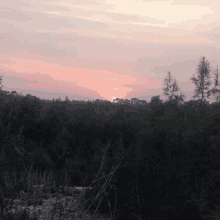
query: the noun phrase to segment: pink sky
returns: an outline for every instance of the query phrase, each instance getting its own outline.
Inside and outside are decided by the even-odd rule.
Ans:
[[[111,101],[115,98],[129,99],[134,98],[150,101],[151,97],[157,95],[166,100],[162,90],[164,79],[169,71],[177,81],[181,91],[186,95],[186,100],[191,100],[195,87],[190,78],[197,73],[197,67],[202,55],[207,58],[212,68],[212,83],[214,78],[213,74],[220,62],[220,25],[219,0],[206,1],[198,0],[175,0],[171,1],[133,0],[120,1],[116,0],[38,0],[7,0],[0,3],[0,71],[3,76],[3,90],[21,92],[25,95],[30,94],[47,100],[60,97],[63,101],[67,95],[70,100],[90,100],[101,99]],[[211,97],[210,102],[215,100]]]

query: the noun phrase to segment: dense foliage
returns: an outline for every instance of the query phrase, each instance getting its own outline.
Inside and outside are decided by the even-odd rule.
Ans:
[[[160,213],[168,218],[180,214],[186,218],[183,209],[189,199],[196,198],[197,206],[204,198],[207,202],[206,206],[212,208],[214,202],[209,202],[211,197],[217,200],[219,187],[217,174],[220,167],[219,157],[220,153],[219,142],[220,137],[219,130],[220,118],[219,111],[220,107],[219,103],[210,104],[201,100],[186,102],[180,105],[176,102],[163,102],[156,97],[143,105],[110,103],[83,103],[60,101],[49,102],[30,96],[0,94],[0,137],[1,167],[20,170],[33,165],[35,169],[47,170],[45,169],[57,170],[57,175],[67,170],[77,186],[84,180],[88,186],[97,175],[101,164],[105,146],[110,143],[105,164],[100,174],[106,174],[110,172],[112,167],[121,164],[115,173],[114,180],[110,181],[117,189],[118,210],[117,215],[120,220],[120,211],[124,215],[123,209],[137,201],[137,197],[126,194],[138,186],[143,208],[131,210],[135,213],[146,217],[146,206],[150,208],[148,217],[152,218]],[[113,191],[108,198],[113,203],[115,197]],[[103,205],[101,211],[106,212],[107,205]],[[126,211],[128,219],[132,219],[130,213]],[[202,197],[201,192],[205,192]]]

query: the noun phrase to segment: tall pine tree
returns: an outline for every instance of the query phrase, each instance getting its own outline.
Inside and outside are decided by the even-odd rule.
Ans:
[[[180,90],[177,84],[177,81],[172,79],[172,76],[170,74],[170,70],[168,73],[168,76],[165,78],[164,83],[166,87],[163,88],[164,94],[164,95],[168,96],[168,101],[177,101],[178,103],[182,103],[184,101],[185,97],[185,95],[181,93],[182,94],[178,95],[177,92]]]
[[[210,68],[210,64],[206,58],[204,57],[203,56],[201,60],[199,63],[197,70],[198,70],[198,74],[197,79],[193,74],[193,78],[192,76],[191,79],[196,86],[196,87],[193,98],[201,97],[201,98],[203,101],[207,99],[205,98],[210,98],[210,94],[211,95],[213,90],[209,90],[209,88],[211,84],[210,77],[211,79],[210,73],[211,69]]]
[[[217,68],[215,75],[215,78],[214,87],[211,91],[214,96],[215,94],[215,99],[217,102],[220,101],[220,94],[219,96],[220,91],[219,87],[217,89],[217,86],[219,86],[218,76],[219,77],[218,69],[218,65]]]

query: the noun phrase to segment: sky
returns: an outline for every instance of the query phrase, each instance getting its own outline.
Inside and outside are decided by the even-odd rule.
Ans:
[[[186,95],[186,101],[191,100],[195,90],[195,86],[190,79],[193,75],[197,75],[197,68],[202,56],[206,57],[212,69],[212,83],[214,79],[214,72],[220,64],[220,21],[219,0],[180,0],[166,1],[144,0],[128,0],[124,1],[114,0],[9,0],[0,2],[0,74],[2,78],[3,91],[16,91],[25,95],[29,94],[44,99],[60,98],[64,100],[66,96],[71,100],[94,100],[99,99],[111,101],[116,98],[125,99],[137,98],[143,100],[150,101],[151,97],[159,95],[162,100],[167,100],[163,93],[164,81],[168,71],[177,82],[181,92]],[[213,96],[208,102],[215,101]]]

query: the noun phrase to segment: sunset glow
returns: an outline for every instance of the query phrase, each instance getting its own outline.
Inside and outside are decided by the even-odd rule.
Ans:
[[[65,0],[50,1],[45,0],[39,1],[27,0],[23,1],[9,0],[1,3],[0,54],[0,70],[3,74],[3,89],[9,91],[23,91],[24,95],[29,94],[42,98],[51,99],[60,97],[64,100],[67,95],[70,100],[78,99],[89,100],[101,99],[112,101],[116,98],[130,99],[136,97],[149,101],[152,96],[159,95],[164,98],[162,90],[164,78],[168,70],[175,77],[183,93],[190,99],[193,94],[194,86],[190,79],[196,71],[197,65],[201,56],[206,56],[214,70],[219,63],[218,58],[220,54],[220,35],[218,6],[220,1],[215,0],[206,2],[195,0],[154,1],[150,0],[127,0],[125,5],[124,1],[112,0],[83,0],[79,1]]]

